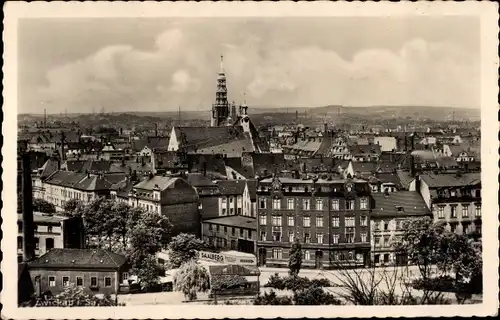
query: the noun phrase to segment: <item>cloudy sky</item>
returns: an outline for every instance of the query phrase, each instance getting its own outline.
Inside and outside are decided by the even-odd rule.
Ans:
[[[69,112],[116,111],[174,111],[180,106],[185,110],[209,110],[214,99],[220,55],[224,54],[224,67],[227,74],[229,99],[240,103],[245,92],[249,105],[265,107],[280,106],[319,106],[331,104],[348,106],[399,105],[452,106],[471,108],[480,108],[480,54],[479,19],[472,17],[441,16],[405,18],[364,17],[233,19],[226,18],[60,19],[28,19],[20,21],[18,32],[19,113],[42,112],[45,107],[49,113]]]

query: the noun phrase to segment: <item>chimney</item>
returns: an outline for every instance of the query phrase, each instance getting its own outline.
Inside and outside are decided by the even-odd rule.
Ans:
[[[411,137],[411,150],[415,150],[415,134],[412,134]]]
[[[410,154],[410,160],[409,158],[410,164],[409,164],[410,166],[410,175],[413,177],[415,177],[415,171],[414,156]]]
[[[328,125],[325,121],[324,125],[324,129],[325,137],[328,131]]]
[[[33,205],[32,187],[30,158],[28,152],[21,155],[22,159],[22,205],[23,227],[23,258],[25,262],[30,261],[35,258],[34,228]]]
[[[158,137],[158,125],[159,124],[155,123],[155,137]]]
[[[60,146],[61,152],[60,150],[61,154],[61,158],[63,161],[66,160],[65,149],[64,150],[65,140],[65,135],[63,131],[61,134],[61,148]]]

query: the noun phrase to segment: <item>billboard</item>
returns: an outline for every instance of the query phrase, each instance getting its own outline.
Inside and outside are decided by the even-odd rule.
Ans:
[[[200,260],[223,264],[246,265],[256,265],[257,261],[255,256],[248,254],[242,255],[240,256],[236,254],[227,253],[221,252],[223,253],[217,253],[202,251],[198,251],[198,257]]]

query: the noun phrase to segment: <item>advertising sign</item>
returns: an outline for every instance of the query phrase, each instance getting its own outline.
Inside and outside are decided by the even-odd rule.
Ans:
[[[239,256],[227,253],[216,253],[203,251],[199,251],[198,254],[200,260],[208,261],[210,262],[223,264],[246,265],[256,265],[256,258],[249,255],[247,256]]]

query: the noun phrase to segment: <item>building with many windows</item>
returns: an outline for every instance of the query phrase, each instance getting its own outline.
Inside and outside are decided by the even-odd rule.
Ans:
[[[431,214],[422,197],[417,191],[400,191],[398,192],[372,193],[374,204],[372,211],[370,226],[372,236],[371,241],[371,261],[377,266],[381,265],[406,264],[406,257],[394,254],[394,245],[399,240],[403,230],[403,223],[405,220],[417,217],[430,216]]]
[[[437,174],[429,173],[420,175],[418,179],[418,189],[427,205],[432,212],[434,221],[442,221],[446,223],[446,227],[452,232],[470,234],[480,238],[481,230],[481,173],[460,173],[448,173]]]
[[[370,187],[366,181],[355,179],[323,179],[274,177],[268,179],[260,180],[257,192],[257,214],[258,218],[257,229],[258,237],[257,244],[259,261],[260,265],[287,266],[290,247],[296,238],[301,242],[303,250],[303,267],[327,268],[339,265],[362,265],[368,262],[370,246],[370,222],[371,198]]]
[[[217,248],[224,250],[235,250],[250,253],[255,253],[255,242],[257,238],[256,225],[256,221],[254,218],[241,216],[228,216],[205,220],[202,223],[202,239]]]

